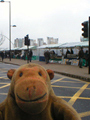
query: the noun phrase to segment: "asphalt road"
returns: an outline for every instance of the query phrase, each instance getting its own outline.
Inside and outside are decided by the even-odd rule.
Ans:
[[[69,104],[73,106],[80,115],[82,119],[83,120],[90,120],[90,83],[88,82],[82,81],[77,79],[71,78],[64,76],[63,76],[59,74],[55,74],[55,76],[53,80],[51,80],[51,84],[56,95],[67,101]],[[7,95],[10,84],[11,81],[7,78],[7,71],[12,68],[18,68],[19,66],[8,64],[0,63],[0,104],[7,96]]]

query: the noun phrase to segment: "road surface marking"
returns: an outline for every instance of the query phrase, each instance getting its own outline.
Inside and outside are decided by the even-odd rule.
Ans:
[[[65,77],[55,80],[52,82],[50,83],[52,84],[62,80],[67,77]]]
[[[9,82],[8,84],[0,87],[0,89],[4,88],[11,85],[10,84]]]
[[[81,87],[74,95],[69,101],[68,103],[71,105],[73,105],[78,98],[81,94],[87,87],[89,84],[90,83],[87,83]]]
[[[80,117],[85,117],[90,116],[90,111],[86,111],[88,112],[79,113]]]

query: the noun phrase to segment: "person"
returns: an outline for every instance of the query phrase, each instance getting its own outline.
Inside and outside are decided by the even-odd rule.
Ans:
[[[66,57],[67,59],[67,54],[70,54],[70,52],[67,48]]]
[[[89,59],[89,55],[88,50],[86,50],[85,55],[86,64],[85,67],[89,66],[88,65]]]
[[[24,54],[23,59],[26,60],[26,51],[24,51]]]
[[[31,49],[29,52],[29,57],[30,63],[32,58],[33,53]]]
[[[45,51],[44,54],[46,64],[50,63],[49,62],[50,56],[50,52],[49,51]]]
[[[4,54],[2,50],[1,54],[2,62],[4,58]]]
[[[78,55],[79,55],[79,67],[82,68],[83,61],[84,53],[82,46],[81,48]]]
[[[73,51],[71,47],[71,54],[73,54]]]

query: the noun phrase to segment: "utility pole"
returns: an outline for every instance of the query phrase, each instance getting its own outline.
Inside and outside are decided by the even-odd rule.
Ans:
[[[89,75],[90,73],[90,17],[89,17],[88,30],[88,34],[89,46],[89,61],[88,59],[89,63],[88,62],[89,65]]]

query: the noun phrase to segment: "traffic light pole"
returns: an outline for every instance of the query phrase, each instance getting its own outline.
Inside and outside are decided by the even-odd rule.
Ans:
[[[89,66],[89,75],[90,73],[90,16],[89,18],[89,29],[88,33],[89,43],[89,64],[88,62]]]
[[[27,45],[27,63],[29,63],[29,45]]]
[[[25,41],[24,44],[27,45],[27,63],[29,63],[29,51],[30,41],[28,33],[25,37]]]

